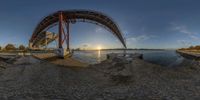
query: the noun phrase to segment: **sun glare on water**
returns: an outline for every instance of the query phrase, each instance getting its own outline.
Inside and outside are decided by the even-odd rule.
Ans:
[[[99,63],[101,60],[101,50],[102,48],[99,44],[99,47],[98,45],[96,49],[98,50],[97,55],[98,53],[97,58],[99,59],[97,59]]]

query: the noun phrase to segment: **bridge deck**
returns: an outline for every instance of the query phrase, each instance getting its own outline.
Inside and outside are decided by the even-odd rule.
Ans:
[[[42,47],[47,45],[52,42],[58,38],[58,35],[50,32],[45,31],[38,34],[38,35],[33,42],[33,44],[35,44],[36,46],[40,46],[38,45],[42,46]]]

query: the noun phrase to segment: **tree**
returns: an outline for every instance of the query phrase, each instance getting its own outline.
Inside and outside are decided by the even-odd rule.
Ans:
[[[2,49],[1,45],[0,47],[0,51]]]
[[[9,50],[7,51],[12,50],[16,50],[15,46],[12,44],[8,44],[5,46],[5,50]]]
[[[197,50],[200,50],[200,46],[195,46],[196,51]]]
[[[191,50],[194,49],[194,46],[191,46],[187,49]]]
[[[19,48],[19,50],[25,50],[26,49],[24,45],[20,45]]]

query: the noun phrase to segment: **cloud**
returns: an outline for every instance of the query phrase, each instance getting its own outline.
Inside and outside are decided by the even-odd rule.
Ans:
[[[95,32],[98,33],[100,33],[105,32],[105,28],[104,30],[103,28],[98,26],[98,27],[95,28]]]
[[[127,38],[126,39],[126,43],[129,45],[134,43],[137,44],[140,42],[142,42],[150,39],[157,38],[157,36],[153,35],[141,35],[137,36],[133,37],[134,36]]]
[[[184,33],[189,35],[198,34],[195,32],[189,31],[187,27],[182,25],[180,26],[175,26],[173,29],[182,33]]]
[[[171,26],[171,30],[181,32],[179,33],[189,34],[187,35],[198,34],[196,32],[192,32],[191,29],[190,31],[186,25],[182,25],[178,24],[171,22],[173,23],[170,23],[172,27]]]
[[[194,40],[200,40],[200,38],[198,36],[192,35],[189,37],[192,38]]]
[[[177,42],[185,46],[190,46],[192,43],[188,41],[184,40],[177,40]]]
[[[82,43],[81,45],[82,47],[87,48],[91,46],[89,43]]]
[[[187,35],[189,36],[187,37],[189,37],[193,40],[200,40],[200,38],[197,36],[196,36],[198,33],[190,31],[186,26],[182,25],[178,25],[172,24],[174,26],[173,29],[173,30],[177,31],[181,33],[183,33]]]
[[[139,35],[139,36],[127,38],[127,40],[132,41],[143,41],[147,40],[158,37],[154,35]]]

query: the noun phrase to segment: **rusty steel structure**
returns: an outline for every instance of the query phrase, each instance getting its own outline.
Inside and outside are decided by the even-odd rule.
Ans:
[[[34,30],[30,40],[29,41],[29,47],[34,48],[34,47],[38,47],[41,44],[39,43],[37,38],[41,35],[40,34],[57,25],[59,26],[58,29],[58,42],[59,48],[63,48],[63,43],[66,42],[67,46],[67,50],[71,49],[70,48],[69,39],[70,41],[70,23],[75,24],[73,23],[80,22],[86,22],[95,24],[103,27],[108,30],[116,36],[120,41],[125,48],[126,48],[126,44],[122,34],[117,24],[109,17],[102,13],[96,11],[88,10],[68,10],[64,11],[59,11],[49,15],[42,19],[36,27],[35,30]],[[68,32],[65,32],[66,31]]]
[[[36,27],[29,41],[29,48],[33,49],[34,48],[39,48],[40,46],[44,46],[44,39],[46,45],[54,40],[58,40],[58,52],[56,52],[59,56],[64,57],[65,55],[70,53],[70,23],[75,24],[73,23],[80,22],[86,22],[95,24],[103,27],[108,30],[116,36],[120,41],[125,48],[126,48],[126,44],[122,34],[119,29],[119,28],[115,22],[109,17],[102,13],[90,10],[68,10],[64,11],[59,11],[49,15],[42,19]],[[47,36],[48,34],[46,33],[48,29],[52,28],[53,27],[55,26],[58,25],[58,34]],[[68,49],[63,48],[63,43],[66,42],[67,48]],[[44,34],[45,32],[45,36]]]

